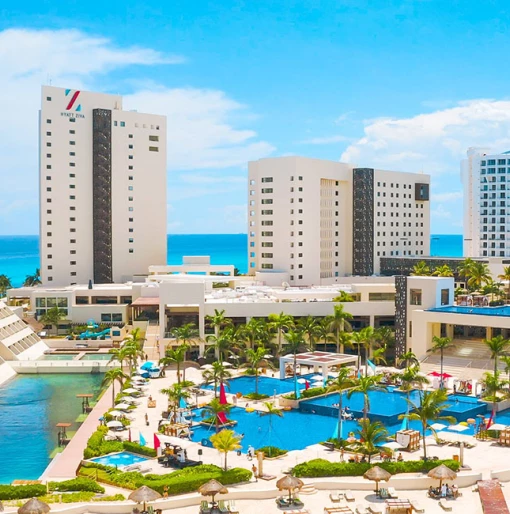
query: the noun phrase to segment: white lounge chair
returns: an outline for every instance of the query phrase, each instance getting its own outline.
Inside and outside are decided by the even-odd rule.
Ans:
[[[387,492],[388,490],[388,494],[391,499],[396,499],[398,498],[398,494],[397,493],[393,487],[388,487]]]
[[[346,490],[344,493],[344,497],[347,502],[354,502],[355,500],[355,499],[354,495],[353,495],[351,490]]]
[[[370,505],[368,508],[369,513],[372,514],[382,514],[382,511],[380,507],[375,505]]]
[[[443,510],[448,511],[452,511],[452,507],[449,505],[447,503],[445,499],[441,499],[439,502],[439,505]]]
[[[426,511],[425,510],[417,501],[413,500],[411,500],[410,503],[414,511],[418,513],[422,513]]]
[[[329,493],[329,497],[332,502],[336,503],[341,501],[341,497],[340,493],[332,491]]]
[[[366,506],[362,505],[357,505],[355,510],[356,514],[367,514],[368,512]]]

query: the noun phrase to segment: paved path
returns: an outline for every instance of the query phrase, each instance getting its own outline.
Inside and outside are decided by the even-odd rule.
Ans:
[[[52,461],[41,477],[41,480],[67,479],[75,477],[77,469],[83,457],[83,452],[90,436],[97,428],[99,424],[99,419],[111,406],[111,385],[103,395],[92,410],[62,453],[58,454],[56,458]]]

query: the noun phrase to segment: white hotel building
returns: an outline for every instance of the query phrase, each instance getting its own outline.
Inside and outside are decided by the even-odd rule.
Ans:
[[[48,286],[63,286],[75,284],[124,282],[139,274],[146,274],[149,264],[166,264],[166,120],[164,116],[122,110],[122,96],[44,86],[42,90],[42,105],[40,113],[40,249],[42,282]]]
[[[427,256],[430,252],[430,210],[429,197],[430,175],[406,173],[360,168],[345,163],[300,157],[281,157],[264,159],[249,163],[248,217],[249,272],[253,275],[258,271],[277,271],[287,273],[289,285],[311,285],[330,284],[347,275],[370,275],[379,273],[379,257],[402,256]]]
[[[477,148],[470,148],[467,153],[467,158],[461,162],[461,176],[464,192],[464,257],[510,257],[510,239],[507,235],[510,231],[510,152],[500,153],[494,153],[487,149]]]

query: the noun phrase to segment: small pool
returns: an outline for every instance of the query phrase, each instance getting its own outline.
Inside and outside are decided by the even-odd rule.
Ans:
[[[147,457],[140,456],[129,452],[120,452],[116,453],[107,455],[90,459],[90,461],[103,465],[117,467],[128,466],[149,460]]]
[[[43,355],[37,360],[50,361],[57,361],[72,360],[78,355],[76,354],[64,354],[58,353],[60,354],[49,354]]]
[[[91,353],[87,353],[80,358],[81,361],[89,361],[93,360],[98,361],[108,361],[112,359],[112,355],[111,354],[103,353],[99,353],[95,354]]]

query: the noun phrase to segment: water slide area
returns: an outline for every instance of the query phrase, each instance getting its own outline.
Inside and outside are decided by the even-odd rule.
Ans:
[[[88,330],[79,335],[79,339],[82,340],[88,339],[93,340],[100,338],[109,338],[110,336],[110,329],[105,329],[105,330],[98,332],[93,332]]]

